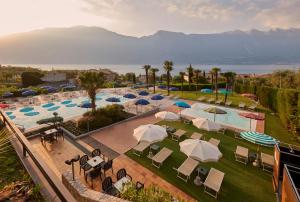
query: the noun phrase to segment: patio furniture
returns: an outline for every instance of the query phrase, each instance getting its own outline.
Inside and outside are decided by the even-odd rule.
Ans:
[[[213,98],[211,98],[206,101],[209,103],[211,103],[215,101],[215,99]]]
[[[102,183],[102,189],[104,193],[114,196],[116,196],[120,193],[119,192],[115,187],[113,184],[112,178],[110,177],[106,177]]]
[[[103,161],[105,160],[100,157],[100,156],[96,156],[92,158],[87,161],[87,165],[88,164],[93,168],[95,168],[101,166],[101,164],[106,163]]]
[[[248,157],[249,159],[248,154],[249,156],[248,148],[243,147],[241,146],[237,146],[235,153],[234,151],[236,161],[243,163],[246,165],[248,161]]]
[[[154,155],[159,151],[160,147],[160,146],[156,144],[152,144],[151,146],[150,144],[150,148],[149,153],[147,157],[151,159],[153,156]]]
[[[119,193],[124,192],[126,189],[126,184],[131,181],[130,179],[126,177],[123,177],[120,179],[116,182],[115,182],[113,186],[117,189]]]
[[[150,145],[150,143],[148,142],[141,142],[133,148],[133,153],[138,156],[140,157],[143,153]]]
[[[87,173],[85,173],[85,182],[87,183],[88,178],[92,179],[91,180],[92,186],[92,190],[93,188],[93,180],[97,178],[99,175],[102,180],[101,175],[101,169],[100,167],[95,169],[94,169],[90,171]]]
[[[178,142],[180,140],[181,136],[182,136],[187,132],[181,129],[180,129],[178,130],[174,133],[170,134],[172,135],[172,140],[174,140]]]
[[[202,185],[204,181],[203,181],[207,175],[208,173],[208,169],[204,167],[200,166],[195,170],[197,171],[197,175],[194,180],[194,184],[198,186],[201,186]]]
[[[102,154],[100,149],[98,148],[96,149],[94,149],[91,154],[92,157],[98,156],[102,158],[103,159],[104,159],[104,155]]]
[[[131,176],[127,174],[126,170],[123,168],[117,171],[117,180],[119,180],[124,177],[126,177],[130,179],[130,181],[132,181],[132,177]]]
[[[215,102],[215,103],[220,105],[221,104],[223,103],[223,100],[220,99]]]
[[[197,100],[201,102],[205,101],[206,99],[206,97],[202,96],[203,97],[199,97]]]
[[[199,162],[193,159],[188,157],[181,165],[178,169],[175,168],[176,171],[177,169],[177,177],[181,179],[186,182],[187,182],[190,177],[190,176],[197,166],[198,166]]]
[[[80,169],[80,173],[81,175],[81,170],[85,171],[84,172],[84,174],[85,176],[85,172],[91,169],[93,167],[86,162],[90,159],[89,158],[87,155],[84,155],[80,157],[79,162]]]
[[[231,106],[232,105],[232,101],[226,101],[225,104],[227,106]]]
[[[218,147],[218,146],[220,142],[220,140],[214,138],[210,138],[209,142],[214,145]]]
[[[254,112],[255,108],[256,110],[257,104],[253,104],[248,107],[249,110],[253,110]]]
[[[274,164],[274,156],[261,152],[261,159],[263,170],[268,172],[272,172]]]
[[[242,103],[239,103],[238,107],[244,109],[246,107],[245,103],[241,102]]]
[[[106,172],[111,169],[113,175],[113,160],[109,160],[109,161],[105,163],[102,167],[103,173],[106,178]]]
[[[217,198],[219,192],[222,184],[222,182],[224,178],[225,173],[222,172],[214,168],[211,168],[207,177],[204,183],[204,192],[214,197],[215,198]]]
[[[161,149],[156,155],[152,157],[152,165],[158,168],[160,168],[160,167],[163,163],[173,152],[173,151],[165,147]]]
[[[257,154],[258,155],[256,152],[252,151],[250,151],[249,154],[249,161],[250,163],[254,162],[257,158]]]
[[[203,136],[204,135],[196,132],[194,132],[191,136],[190,138],[193,139],[197,139],[201,140]],[[203,139],[204,139],[204,138],[203,137]]]
[[[137,181],[135,187],[137,191],[139,191],[143,189],[144,188],[144,184],[139,181]]]

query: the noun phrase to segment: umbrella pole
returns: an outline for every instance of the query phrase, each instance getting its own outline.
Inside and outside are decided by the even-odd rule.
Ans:
[[[251,117],[250,119],[250,132],[251,130]]]

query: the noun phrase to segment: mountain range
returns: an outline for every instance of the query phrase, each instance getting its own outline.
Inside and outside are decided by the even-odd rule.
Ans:
[[[79,26],[67,28],[50,28],[15,34],[0,37],[0,64],[111,64],[160,64],[165,60],[171,60],[175,63],[180,64],[185,64],[189,63],[198,64],[283,64],[300,63],[300,29],[278,29],[267,31],[252,30],[247,32],[241,31],[235,31],[211,34],[186,34],[177,32],[159,31],[152,35],[137,37],[126,36],[97,27],[92,27]]]

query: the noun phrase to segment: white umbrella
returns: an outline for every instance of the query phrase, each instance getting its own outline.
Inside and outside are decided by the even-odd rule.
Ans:
[[[170,121],[174,121],[179,120],[179,115],[175,114],[176,113],[165,111],[161,111],[163,112],[159,112],[155,114],[155,117],[163,120]]]
[[[209,131],[218,131],[222,128],[220,124],[216,123],[205,118],[197,118],[192,120],[194,126],[195,126],[200,129],[203,129]]]
[[[216,146],[206,141],[199,140],[195,139],[187,139],[179,143],[180,147],[180,151],[187,155],[189,157],[202,162],[217,162],[222,156],[222,154]]]
[[[148,125],[142,125],[135,129],[134,128],[134,132],[133,136],[140,142],[141,141],[143,141],[151,143],[162,141],[164,139],[168,136],[166,130],[166,129],[160,126],[151,124],[146,124]]]

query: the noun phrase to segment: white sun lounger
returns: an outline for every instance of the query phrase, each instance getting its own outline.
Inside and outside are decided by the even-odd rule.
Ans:
[[[210,138],[209,142],[214,145],[218,147],[218,146],[220,142],[220,140],[214,138]]]
[[[174,133],[171,134],[172,138],[172,140],[174,140],[178,142],[181,137],[182,136],[187,132],[181,129],[180,129],[178,130]]]
[[[211,98],[206,102],[210,103],[214,102],[215,99],[213,98]]]
[[[190,176],[197,166],[198,166],[199,162],[191,158],[187,158],[181,165],[178,169],[175,168],[176,171],[177,169],[177,177],[181,179],[186,182],[187,182],[190,177]]]
[[[203,96],[197,99],[197,100],[201,102],[206,100],[206,97],[203,97]]]
[[[261,152],[261,158],[263,170],[268,172],[272,172],[274,164],[274,156]]]
[[[225,105],[227,106],[231,106],[232,102],[233,101],[226,101]]]
[[[250,106],[247,108],[250,110],[255,110],[257,106],[258,105],[254,104]]]
[[[236,161],[243,163],[246,165],[248,161],[248,155],[249,153],[248,148],[243,147],[241,146],[237,146],[235,153],[234,151]]]
[[[160,167],[163,163],[173,152],[173,151],[165,147],[161,149],[156,155],[152,157],[152,165],[158,168],[160,168]]]
[[[204,185],[204,192],[214,197],[215,198],[217,198],[219,192],[224,178],[225,173],[222,172],[214,168],[211,168],[207,177],[205,180]]]
[[[204,135],[196,132],[194,132],[191,136],[190,138],[192,139],[196,139],[201,140],[203,136]]]
[[[222,99],[218,100],[214,103],[218,104],[222,104],[224,102],[221,100]]]
[[[239,108],[245,108],[246,104],[245,106],[245,103],[239,103],[238,107],[239,105]]]
[[[146,142],[141,142],[133,148],[134,151],[133,152],[134,154],[140,157],[143,153],[145,149],[146,150],[150,145],[150,143]]]

